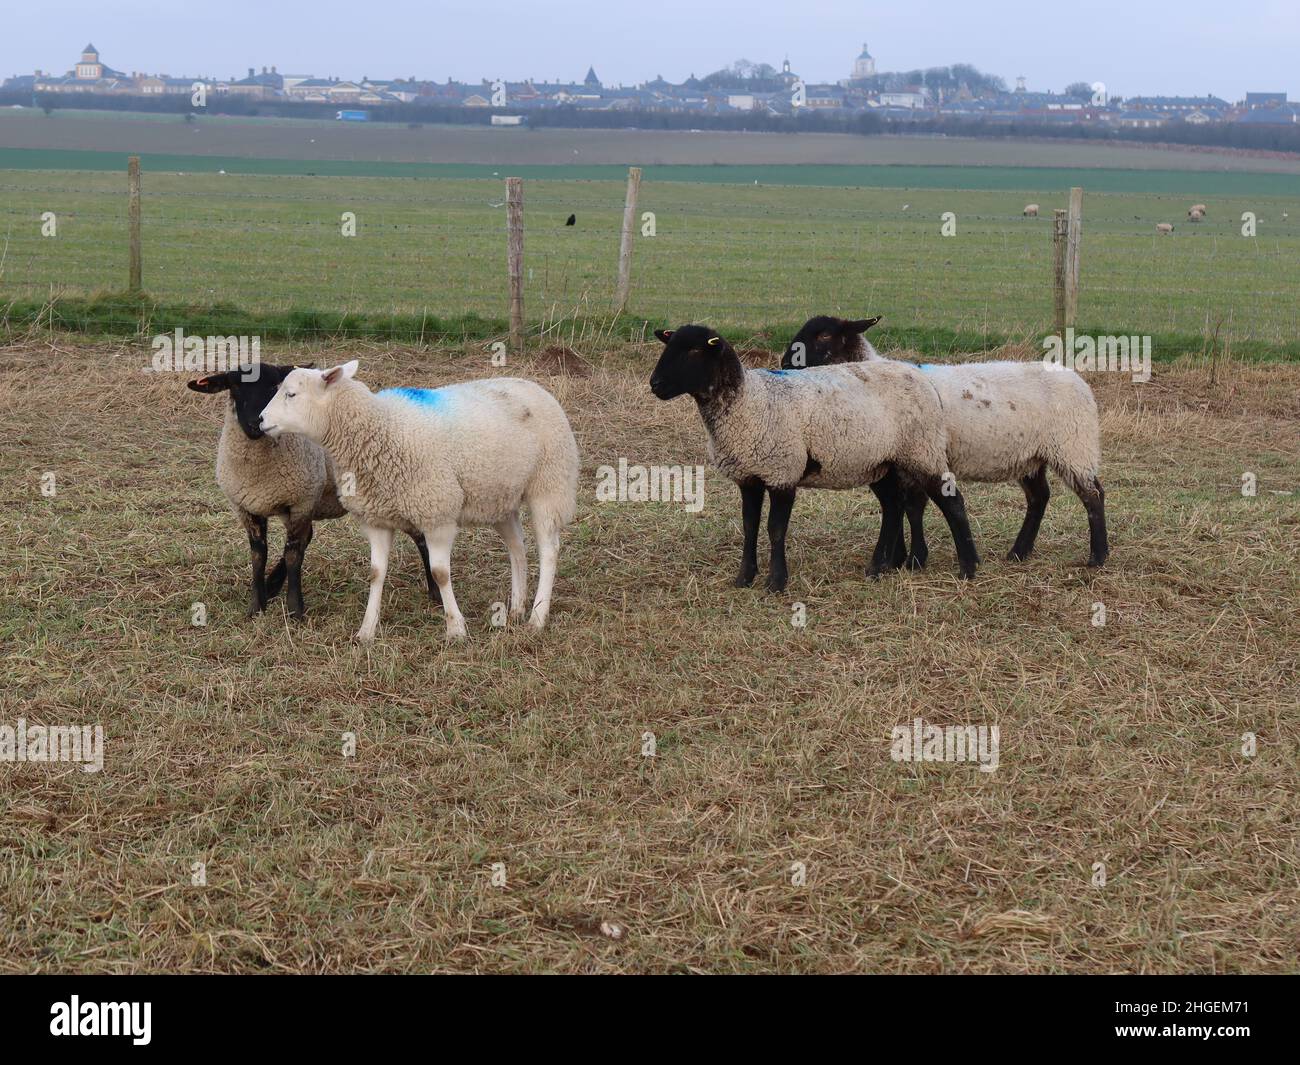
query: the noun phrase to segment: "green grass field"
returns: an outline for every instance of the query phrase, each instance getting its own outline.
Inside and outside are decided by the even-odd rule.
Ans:
[[[643,183],[639,210],[655,214],[656,236],[636,239],[632,312],[658,324],[701,320],[743,331],[786,331],[813,313],[883,314],[888,329],[943,329],[989,336],[1033,335],[1049,328],[1052,315],[1050,209],[1064,203],[1063,185],[1034,190],[854,188],[652,180]],[[214,304],[267,313],[291,309],[381,315],[504,317],[506,297],[503,187],[500,181],[148,173],[144,198],[145,287],[151,296],[171,304]],[[1250,193],[1199,196],[1211,210],[1200,226],[1183,221],[1190,194],[1162,188],[1160,173],[1133,171],[1130,178],[1157,191],[1086,192],[1080,326],[1099,332],[1202,336],[1220,324],[1225,339],[1281,345],[1295,338],[1296,293],[1300,291],[1300,198]],[[42,301],[52,294],[83,295],[125,287],[125,179],[120,173],[0,171],[0,300]],[[531,321],[605,314],[611,305],[622,211],[623,182],[565,179],[525,179],[525,307]],[[1270,188],[1275,176],[1226,174],[1203,179]],[[1239,217],[1246,209],[1258,214],[1258,236],[1242,238]],[[976,183],[986,172],[945,170],[950,181]],[[57,237],[41,237],[42,213],[57,216]],[[357,236],[340,235],[344,211],[357,214]],[[1024,220],[1020,211],[1028,201],[1041,203],[1043,218]],[[941,236],[941,215],[955,214],[956,235]],[[1174,221],[1176,232],[1167,238],[1153,231],[1159,221]],[[155,322],[161,331],[186,322]],[[562,225],[572,211],[578,226]]]

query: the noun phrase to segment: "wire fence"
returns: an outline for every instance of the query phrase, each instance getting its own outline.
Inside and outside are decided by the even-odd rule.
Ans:
[[[1053,318],[1052,208],[1065,206],[1065,193],[1037,194],[1038,218],[1023,217],[1026,193],[643,182],[636,212],[628,312],[657,326],[697,321],[758,334],[795,326],[811,314],[884,315],[886,326],[1028,338],[1051,330]],[[142,175],[143,289],[170,317],[149,327],[166,332],[188,314],[208,321],[281,315],[343,333],[410,335],[413,322],[440,323],[429,332],[503,329],[508,310],[504,167],[498,181],[149,173]],[[1211,203],[1204,222],[1187,221],[1187,204],[1166,195],[1107,193],[1085,197],[1078,328],[1126,334],[1177,334],[1279,344],[1296,339],[1300,289],[1300,197]],[[108,172],[0,172],[0,307],[83,300],[128,287],[127,177]],[[529,180],[524,183],[523,307],[531,333],[566,320],[610,315],[614,307],[625,189],[619,181]],[[104,299],[95,315],[102,326],[131,332],[139,315]],[[1156,223],[1172,223],[1173,233],[1157,233]]]

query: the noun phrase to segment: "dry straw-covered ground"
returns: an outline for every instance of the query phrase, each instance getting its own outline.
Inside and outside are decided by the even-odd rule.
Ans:
[[[212,478],[220,402],[185,390],[183,376],[144,374],[147,350],[58,336],[17,339],[0,350],[0,538],[7,558],[0,618],[0,723],[103,724],[104,771],[0,762],[0,969],[18,971],[494,971],[1295,972],[1300,945],[1297,850],[1300,366],[1160,366],[1149,385],[1100,379],[1113,555],[1103,572],[1084,571],[1086,526],[1080,505],[1058,486],[1032,561],[1002,561],[1022,514],[1018,488],[965,486],[985,564],[973,584],[958,584],[950,541],[930,510],[933,552],[928,570],[869,583],[861,574],[878,518],[870,493],[801,493],[792,525],[790,592],[780,597],[730,586],[739,554],[739,508],[733,487],[711,471],[702,514],[663,504],[596,504],[599,464],[703,462],[703,430],[690,402],[657,403],[645,387],[656,344],[583,351],[591,376],[541,376],[570,411],[584,456],[579,516],[564,549],[552,624],[542,636],[489,628],[489,607],[509,586],[506,554],[491,532],[464,535],[452,571],[473,638],[448,648],[406,542],[392,566],[380,641],[367,650],[351,643],[366,597],[366,545],[348,521],[320,525],[306,563],[307,624],[289,625],[280,599],[261,620],[244,620],[247,550]],[[482,349],[401,350],[355,345],[285,353],[327,362],[358,355],[372,384],[435,384],[495,372]],[[914,720],[1000,727],[1000,767],[893,762],[890,728]],[[341,756],[342,733],[356,733],[356,757]],[[191,625],[192,603],[206,604],[208,626]],[[1241,495],[1244,472],[1258,476],[1258,495]],[[806,605],[807,627],[791,626],[795,602]],[[206,863],[206,887],[191,884],[194,862]],[[40,494],[44,473],[55,473],[56,496]]]

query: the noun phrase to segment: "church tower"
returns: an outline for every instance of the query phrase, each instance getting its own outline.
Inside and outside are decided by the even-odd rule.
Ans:
[[[99,59],[99,54],[94,45],[90,42],[83,51],[80,59],[75,68],[75,77],[82,80],[99,79],[104,76],[104,68]]]
[[[851,75],[854,80],[874,77],[876,73],[875,59],[870,55],[865,41],[861,53],[854,62]]]

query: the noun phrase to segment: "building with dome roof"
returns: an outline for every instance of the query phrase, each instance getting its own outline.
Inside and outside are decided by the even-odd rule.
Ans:
[[[853,80],[870,78],[875,76],[876,70],[875,60],[870,54],[866,43],[864,42],[861,53],[854,61],[851,76]]]

